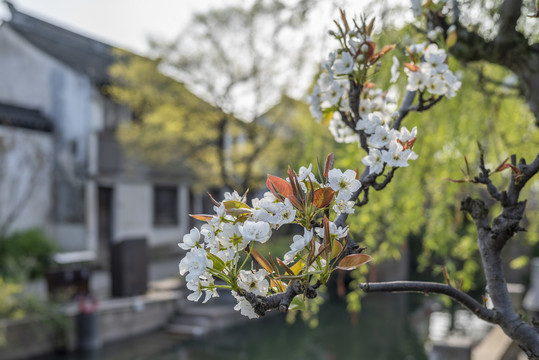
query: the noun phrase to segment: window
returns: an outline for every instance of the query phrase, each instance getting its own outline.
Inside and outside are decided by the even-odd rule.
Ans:
[[[154,186],[154,201],[153,205],[154,209],[154,225],[178,225],[178,194],[177,187],[173,186]]]

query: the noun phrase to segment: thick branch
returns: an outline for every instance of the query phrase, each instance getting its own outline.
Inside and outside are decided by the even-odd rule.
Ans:
[[[407,116],[409,112],[417,91],[407,91],[407,92],[404,98],[398,111],[399,115],[399,116],[393,125],[392,128],[398,130],[400,129],[403,119]]]
[[[480,318],[491,323],[497,323],[497,319],[496,312],[486,308],[467,294],[457,289],[445,284],[428,282],[404,281],[397,281],[393,282],[369,283],[363,283],[358,286],[366,293],[375,292],[384,292],[405,293],[416,292],[414,293],[432,294],[439,294],[448,296],[459,303]]]
[[[306,287],[298,280],[293,280],[284,292],[268,296],[264,296],[256,295],[252,293],[240,290],[241,295],[245,297],[252,306],[256,314],[263,317],[267,311],[274,309],[279,309],[280,312],[286,312],[294,298],[298,295],[304,294],[307,298],[311,299],[316,298],[317,294],[316,289],[321,285],[318,283]]]

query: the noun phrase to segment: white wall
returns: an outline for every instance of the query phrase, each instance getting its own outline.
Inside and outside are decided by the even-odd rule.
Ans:
[[[81,160],[85,152],[85,142],[84,138],[90,125],[90,99],[92,87],[88,78],[84,75],[76,72],[59,61],[36,48],[11,29],[6,23],[0,27],[0,84],[0,101],[29,108],[41,110],[46,116],[52,120],[64,139],[81,141],[79,143]]]
[[[145,183],[117,183],[114,187],[114,226],[113,237],[116,242],[132,238],[138,238],[143,237],[147,239],[149,246],[154,246],[177,243],[187,230],[188,218],[188,189],[186,185],[180,185],[178,188],[178,207],[179,223],[175,226],[154,226],[153,221],[153,185]]]
[[[13,231],[33,227],[46,228],[50,217],[52,202],[52,167],[53,141],[50,133],[41,132],[11,127],[0,126],[0,226],[4,223],[9,215],[15,209],[21,210],[8,230]]]

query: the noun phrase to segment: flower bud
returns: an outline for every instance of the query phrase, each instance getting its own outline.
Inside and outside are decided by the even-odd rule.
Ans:
[[[369,48],[367,44],[363,44],[361,47],[361,52],[365,54],[366,53],[369,51]]]

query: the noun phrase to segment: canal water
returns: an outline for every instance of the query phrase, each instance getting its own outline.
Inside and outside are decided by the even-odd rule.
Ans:
[[[287,324],[284,316],[278,314],[262,320],[252,320],[237,326],[196,339],[186,340],[161,332],[151,334],[108,345],[97,351],[90,353],[76,353],[43,357],[38,360],[222,360],[370,360],[422,360],[427,359],[422,342],[411,329],[410,319],[406,310],[406,295],[386,294],[375,294],[364,299],[362,311],[357,315],[351,315],[346,310],[346,304],[341,301],[332,301],[322,306],[318,315],[319,323],[317,327],[311,329],[299,318],[294,324]]]

